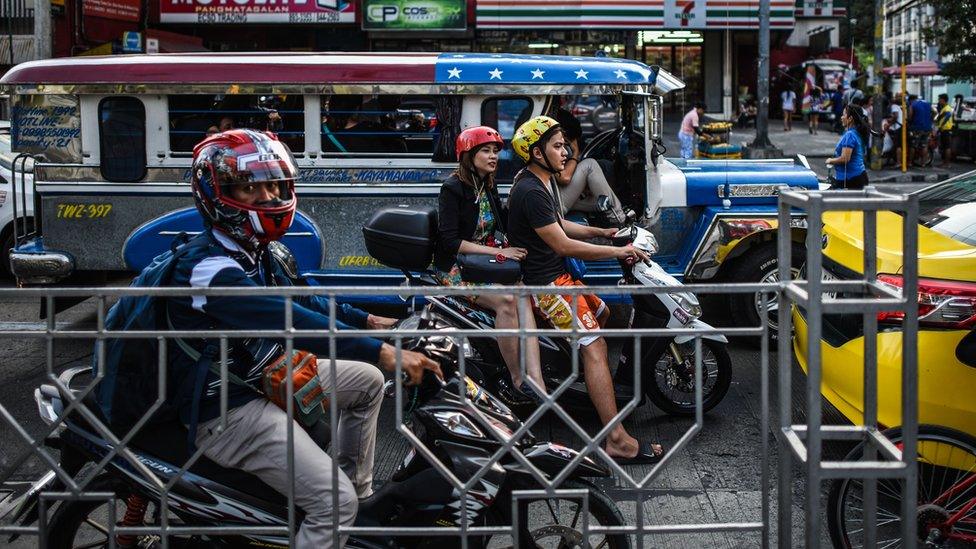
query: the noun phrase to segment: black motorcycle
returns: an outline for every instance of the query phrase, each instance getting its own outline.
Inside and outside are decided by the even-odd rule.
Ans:
[[[395,208],[377,212],[364,228],[367,247],[371,255],[384,264],[402,270],[408,286],[438,286],[437,282],[424,271],[429,264],[436,235],[436,214],[431,210]],[[673,337],[641,337],[640,375],[641,405],[647,398],[668,414],[679,416],[695,415],[695,348],[693,335],[678,335]],[[633,311],[628,327],[643,329],[677,328],[713,329],[700,319],[702,312],[698,299],[693,293],[679,290],[682,284],[653,261],[635,262],[620,260],[623,276],[620,282],[623,286],[670,287],[674,291],[654,294],[632,293]],[[512,386],[510,375],[493,337],[471,337],[465,351],[468,358],[478,365],[470,371],[487,389],[525,418],[535,407],[534,402]],[[729,389],[732,375],[731,359],[727,349],[728,340],[720,333],[702,335],[702,380],[703,410],[707,412],[719,404]],[[426,296],[426,317],[431,319],[432,329],[486,330],[494,328],[494,313],[455,296]],[[556,337],[539,337],[542,373],[548,389],[552,391],[571,375],[573,347],[569,339]],[[614,379],[618,408],[633,400],[636,366],[633,337],[624,342]],[[618,230],[611,243],[616,246],[632,245],[652,256],[658,250],[653,234],[634,224]],[[581,366],[579,376],[559,398],[560,406],[581,411],[593,410]],[[482,272],[471,282],[493,282],[490,272]],[[537,315],[537,325],[551,328],[551,324]]]
[[[466,483],[522,425],[510,409],[469,378],[459,376],[456,365],[457,350],[453,339],[439,335],[404,340],[404,347],[422,352],[438,361],[446,377],[444,382],[428,372],[419,386],[403,388],[404,418],[411,418],[411,430],[444,468]],[[426,527],[434,534],[439,526],[460,526],[464,512],[471,526],[503,526],[512,524],[512,491],[539,488],[539,484],[526,466],[508,452],[485,472],[462,504],[459,493],[421,453],[412,448],[389,482],[361,502],[355,526]],[[288,524],[287,499],[251,474],[222,467],[202,457],[174,484],[167,501],[170,526],[208,526],[279,527]],[[88,485],[86,491],[115,494],[115,500],[91,499],[67,500],[59,504],[49,522],[47,547],[55,549],[110,546],[109,524],[158,527],[161,522],[161,493],[123,458],[116,455]],[[586,546],[582,531],[584,501],[568,497],[518,500],[519,547]],[[129,444],[139,462],[155,473],[164,484],[172,480],[190,454],[183,425],[176,423],[148,427]],[[113,447],[75,411],[65,418],[63,427],[45,443],[60,450],[60,466],[75,479],[90,464],[99,462]],[[583,477],[610,476],[606,466],[584,457],[561,488],[586,490],[590,525],[617,526],[624,524],[619,508],[604,492]],[[553,443],[538,441],[526,430],[513,449],[551,479],[579,453]],[[170,536],[171,545],[181,547],[287,547],[287,537],[264,535],[175,535]],[[351,536],[346,547],[377,548],[420,547],[460,547],[460,536]],[[62,491],[63,485],[51,472],[20,496],[14,507],[14,522],[28,526],[37,519],[37,497],[40,492]],[[62,413],[66,403],[55,387],[44,384],[34,394],[44,422],[52,425]],[[155,547],[162,543],[158,535],[114,535],[118,547]],[[469,547],[512,546],[511,535],[470,535]],[[627,535],[589,535],[592,546],[629,548]],[[79,385],[77,379],[90,377],[90,368],[80,367],[67,370],[60,378],[67,388]],[[402,322],[404,329],[416,329],[420,322],[415,318]],[[97,415],[99,407],[88,397],[85,405]],[[395,383],[387,383],[387,396],[395,396]]]

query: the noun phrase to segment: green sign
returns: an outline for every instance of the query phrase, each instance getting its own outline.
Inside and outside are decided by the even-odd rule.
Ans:
[[[363,29],[368,30],[465,30],[467,21],[466,0],[363,0]]]

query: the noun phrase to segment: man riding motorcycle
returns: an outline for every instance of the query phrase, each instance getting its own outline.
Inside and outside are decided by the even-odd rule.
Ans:
[[[528,285],[583,286],[569,271],[565,258],[590,259],[623,258],[647,260],[646,253],[630,245],[621,247],[597,245],[581,240],[598,237],[611,238],[618,230],[584,226],[565,219],[560,213],[559,198],[552,179],[564,168],[567,156],[563,133],[557,121],[547,116],[540,116],[530,119],[518,128],[512,140],[513,150],[528,164],[516,177],[509,198],[509,239],[513,246],[524,248],[529,251],[522,263],[523,281]],[[533,302],[556,328],[571,329],[574,323],[583,332],[601,329],[609,317],[609,308],[595,295],[554,295],[534,295]],[[606,424],[618,413],[605,338],[584,334],[579,339],[587,388],[602,423]],[[651,463],[660,460],[664,452],[660,445],[640,443],[619,424],[609,434],[606,443],[606,452],[621,464]],[[574,298],[578,302],[575,318],[571,302]]]
[[[206,239],[179,259],[170,284],[190,288],[283,286],[294,284],[285,268],[269,253],[269,244],[285,236],[296,210],[295,179],[299,174],[291,151],[272,134],[250,130],[230,130],[207,138],[195,147],[192,166],[192,193],[207,229],[193,239]],[[338,513],[340,525],[353,525],[359,499],[370,495],[377,419],[382,399],[383,376],[372,364],[394,372],[397,358],[393,346],[372,338],[338,338],[335,342],[337,361],[319,360],[317,378],[328,398],[338,401],[338,440],[333,441],[339,470],[337,487],[333,483],[331,459],[298,424],[293,432],[295,502],[306,514],[295,539],[297,547],[333,547],[333,512]],[[283,341],[267,338],[230,339],[227,371],[243,382],[228,384],[227,426],[220,430],[220,379],[214,372],[207,372],[203,385],[194,392],[178,391],[174,404],[197,446],[204,449],[204,454],[218,465],[245,470],[285,494],[289,480],[287,457],[287,414],[262,394],[263,369],[283,355]],[[198,295],[167,299],[166,314],[174,330],[284,330],[287,304],[283,296],[255,295],[216,296]],[[170,354],[169,387],[192,387],[195,362],[192,353],[202,353],[215,344],[204,340],[185,340]],[[313,295],[292,298],[292,327],[303,330],[329,330],[328,301]],[[351,306],[337,306],[335,323],[338,328],[387,328],[393,320],[370,315]],[[420,353],[402,351],[402,368],[415,384],[426,369],[441,375],[437,364]],[[329,356],[328,338],[294,338],[294,348]],[[339,509],[333,509],[333,491],[338,491]],[[331,386],[331,368],[335,369],[336,386]]]

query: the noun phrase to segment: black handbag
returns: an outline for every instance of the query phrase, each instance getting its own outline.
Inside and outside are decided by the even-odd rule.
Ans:
[[[459,267],[462,281],[477,283],[508,284],[514,284],[520,281],[522,275],[520,262],[507,258],[499,253],[495,255],[458,253],[457,258],[457,263]]]

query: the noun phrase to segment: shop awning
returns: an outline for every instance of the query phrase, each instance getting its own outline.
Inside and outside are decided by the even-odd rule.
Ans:
[[[490,29],[694,29],[758,29],[760,0],[699,0],[692,2],[677,0],[477,0],[476,11],[477,28]],[[795,0],[771,0],[771,13],[770,24],[772,28],[794,28]]]
[[[941,68],[938,62],[926,60],[909,64],[905,66],[906,76],[931,76],[940,74]],[[883,67],[883,72],[888,75],[897,76],[901,75],[901,66]]]
[[[177,33],[155,29],[147,29],[146,34],[146,38],[156,38],[159,42],[159,53],[185,53],[211,51],[204,46],[202,37],[184,35]]]

